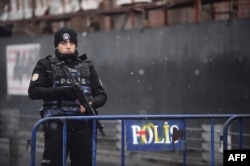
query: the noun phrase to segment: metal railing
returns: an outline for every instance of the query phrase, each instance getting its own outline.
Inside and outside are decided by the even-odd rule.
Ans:
[[[61,120],[63,123],[63,166],[66,166],[66,153],[67,131],[67,120],[95,120],[93,121],[100,120],[121,120],[121,166],[125,166],[125,161],[124,157],[125,153],[125,139],[124,124],[125,120],[169,120],[173,119],[178,120],[183,120],[185,121],[194,119],[198,120],[207,119],[210,121],[210,127],[211,131],[210,140],[211,138],[210,147],[211,151],[210,152],[210,165],[215,166],[215,162],[214,131],[215,120],[222,119],[227,120],[224,126],[223,132],[223,136],[220,137],[220,141],[223,141],[224,149],[228,146],[227,138],[228,132],[228,128],[231,122],[236,119],[240,119],[239,123],[240,125],[239,136],[240,140],[242,140],[242,119],[250,118],[250,114],[205,114],[183,114],[181,115],[106,115],[100,116],[102,115],[96,116],[72,116],[50,117],[41,119],[37,121],[34,125],[32,129],[31,138],[31,156],[30,166],[35,166],[36,150],[36,133],[40,125],[48,121],[55,120]],[[92,165],[95,166],[96,164],[96,143],[97,142],[93,141],[93,145],[92,158],[93,156]],[[186,162],[187,158],[186,149],[182,151],[183,153],[183,166],[187,164]],[[93,132],[93,138],[96,138],[96,132]],[[96,130],[96,124],[94,123],[93,130]],[[240,147],[242,148],[242,141],[239,142]]]
[[[223,149],[226,150],[228,149],[228,139],[227,134],[228,136],[228,131],[229,127],[232,123],[234,121],[237,119],[239,120],[238,133],[238,149],[243,149],[243,128],[242,130],[243,126],[242,123],[243,119],[250,119],[250,115],[248,114],[244,114],[246,115],[233,115],[228,119],[227,120],[224,125],[223,132],[223,137],[222,135],[221,140],[223,140]]]

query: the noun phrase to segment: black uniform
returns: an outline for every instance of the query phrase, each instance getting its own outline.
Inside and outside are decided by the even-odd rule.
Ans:
[[[98,108],[104,105],[107,99],[107,96],[104,90],[97,73],[91,61],[89,61],[85,55],[79,58],[76,51],[74,56],[72,58],[64,59],[56,49],[56,56],[47,56],[46,58],[39,60],[34,69],[28,90],[29,96],[32,100],[39,99],[43,99],[43,110],[42,117],[57,116],[86,115],[81,113],[80,112],[80,106],[76,99],[73,89],[66,75],[62,71],[59,64],[63,59],[69,67],[73,76],[78,80],[85,94],[92,103],[94,109]],[[91,166],[92,160],[92,124],[90,120],[80,121],[76,120],[76,121],[71,120],[67,122],[67,131],[68,135],[67,140],[67,154],[70,157],[72,166]],[[59,120],[54,122],[49,122],[45,124],[45,148],[43,156],[42,166],[62,166],[62,124]]]

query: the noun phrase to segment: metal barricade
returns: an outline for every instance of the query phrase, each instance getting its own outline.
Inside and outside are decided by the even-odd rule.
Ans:
[[[225,122],[223,130],[223,137],[222,135],[221,140],[223,140],[223,149],[226,150],[228,149],[228,139],[227,137],[228,133],[228,129],[231,123],[236,120],[238,119],[239,120],[238,133],[238,149],[243,149],[243,137],[242,126],[243,128],[242,121],[244,119],[250,119],[250,115],[248,114],[246,115],[234,115],[232,116]]]
[[[197,119],[201,120],[202,119],[206,119],[210,120],[211,135],[210,150],[211,148],[210,155],[210,165],[215,166],[215,157],[214,150],[215,152],[214,143],[214,120],[218,119],[222,119],[227,120],[224,127],[223,132],[223,136],[220,137],[220,141],[223,141],[224,148],[228,147],[227,146],[227,138],[228,132],[227,134],[228,127],[231,121],[237,118],[249,118],[250,114],[243,115],[237,114],[238,115],[232,114],[184,114],[180,115],[110,115],[88,116],[72,116],[50,117],[41,119],[35,123],[32,129],[31,138],[31,157],[30,166],[35,166],[36,152],[36,133],[40,125],[48,121],[55,120],[61,120],[63,123],[63,166],[66,166],[66,153],[67,131],[67,125],[66,120],[95,120],[93,121],[100,120],[121,120],[121,166],[125,166],[124,154],[125,156],[125,129],[124,124],[125,120],[169,120],[174,119],[185,120],[185,122],[188,120]],[[94,166],[96,165],[96,143],[97,142],[93,141],[93,148],[92,155],[93,159],[92,164]],[[186,164],[186,149],[183,150],[183,166],[187,165]],[[93,132],[93,138],[96,138],[96,132]],[[96,124],[94,123],[93,130],[96,130]],[[239,130],[239,135],[242,135],[241,130]],[[241,145],[242,147],[242,142]]]

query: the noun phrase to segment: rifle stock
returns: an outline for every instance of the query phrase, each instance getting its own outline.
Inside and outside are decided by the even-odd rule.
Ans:
[[[59,64],[61,65],[64,72],[70,81],[76,93],[76,96],[79,101],[80,104],[85,107],[86,110],[89,115],[93,115],[95,116],[97,115],[95,111],[91,105],[90,104],[77,80],[73,77],[70,71],[68,66],[66,66],[64,62],[63,62]],[[96,125],[100,132],[102,136],[105,136],[105,134],[103,130],[104,126],[101,124],[99,120],[96,120]]]

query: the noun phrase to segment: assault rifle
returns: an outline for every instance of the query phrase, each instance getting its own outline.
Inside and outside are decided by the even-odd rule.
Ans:
[[[76,96],[79,101],[80,105],[84,106],[86,110],[89,115],[97,115],[95,111],[91,105],[90,104],[77,80],[73,77],[70,71],[68,66],[64,64],[66,63],[64,62],[60,62],[62,63],[58,63],[61,65],[62,69],[70,81],[76,93]],[[105,134],[103,130],[104,126],[101,124],[99,120],[96,120],[96,126],[99,130],[103,137]]]

